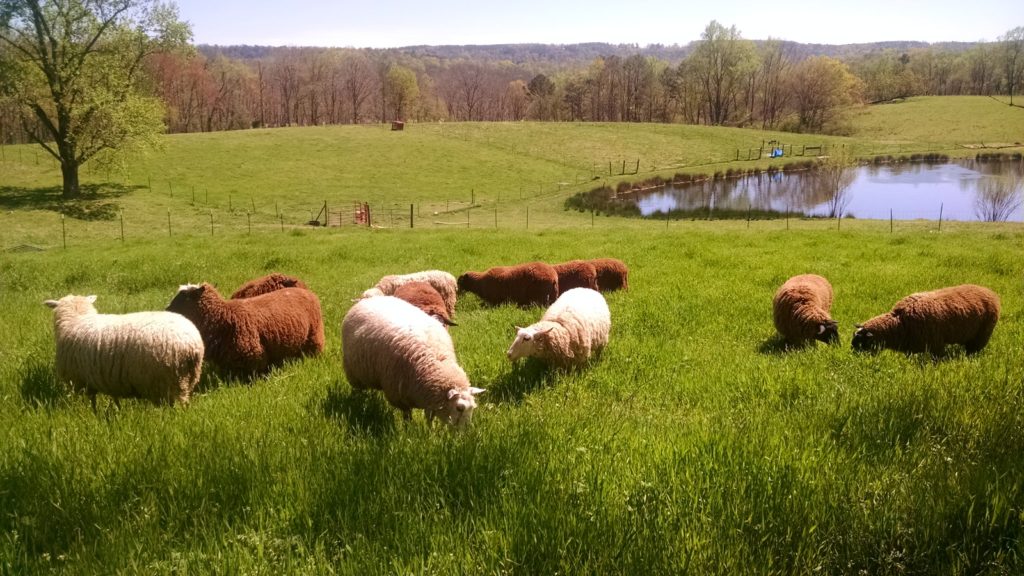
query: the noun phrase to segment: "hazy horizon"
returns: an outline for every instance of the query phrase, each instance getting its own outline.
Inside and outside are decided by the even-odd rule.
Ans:
[[[212,3],[205,0],[178,0],[181,18],[191,23],[196,44],[386,48],[457,45],[536,44],[560,45],[600,43],[645,47],[650,45],[683,46],[698,39],[711,19],[728,27],[735,25],[744,38],[753,40],[780,39],[802,43],[835,45],[901,41],[934,43],[992,41],[1014,27],[1024,25],[1024,4],[1018,0],[978,0],[968,6],[948,0],[891,2],[872,0],[836,5],[808,5],[802,9],[759,2],[741,2],[710,6],[689,6],[658,0],[637,0],[626,7],[608,0],[557,2],[520,0],[513,10],[460,0],[438,0],[428,5],[407,0],[386,0],[363,5],[314,0],[296,0],[283,9],[278,2],[227,0]]]

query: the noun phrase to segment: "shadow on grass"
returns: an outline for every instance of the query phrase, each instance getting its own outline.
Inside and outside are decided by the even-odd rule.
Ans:
[[[791,351],[805,347],[805,346],[795,348],[787,345],[784,338],[777,334],[774,334],[759,345],[758,352],[765,355],[781,355]]]
[[[26,403],[34,408],[53,408],[68,402],[71,394],[70,388],[58,380],[53,370],[52,365],[36,361],[25,366],[19,392]]]
[[[395,413],[380,394],[369,391],[353,391],[347,386],[336,384],[328,389],[326,397],[322,402],[321,408],[325,417],[338,423],[347,426],[351,432],[358,434],[367,434],[375,436],[383,436],[393,433],[396,429],[396,422]]]
[[[522,362],[515,363],[510,371],[498,378],[488,390],[489,400],[495,403],[507,403],[520,404],[528,394],[553,385],[558,371],[547,367],[543,362],[531,357]]]
[[[0,186],[0,210],[44,210],[60,213],[71,218],[86,221],[113,220],[119,211],[119,204],[112,200],[146,187],[137,185],[131,186],[114,183],[82,185],[80,198],[68,200],[63,199],[61,186],[34,188]]]

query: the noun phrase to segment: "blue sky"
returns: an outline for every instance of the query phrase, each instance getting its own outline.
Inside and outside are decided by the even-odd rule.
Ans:
[[[1024,0],[869,0],[833,2],[829,0],[791,1],[710,1],[694,2],[663,0],[520,0],[496,3],[464,0],[296,0],[273,2],[258,0],[177,0],[181,17],[192,24],[195,43],[372,47],[391,47],[424,44],[576,43],[597,42],[636,44],[684,44],[697,39],[710,20],[737,27],[745,39],[777,38],[801,42],[838,44],[892,40],[949,41],[993,40],[1015,26],[1024,26]]]

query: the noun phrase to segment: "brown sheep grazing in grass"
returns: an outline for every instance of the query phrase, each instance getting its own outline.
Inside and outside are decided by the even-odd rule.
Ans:
[[[822,276],[811,274],[802,274],[788,279],[777,291],[773,299],[773,318],[775,327],[789,346],[802,346],[809,342],[816,340],[832,344],[839,340],[838,325],[831,317],[830,310],[833,300],[833,290],[831,284]]]
[[[166,309],[187,317],[198,328],[206,349],[206,359],[229,374],[243,376],[261,374],[291,358],[320,354],[324,347],[324,333],[320,302],[313,292],[300,288],[285,288],[254,297],[235,300],[225,300],[212,285],[205,283],[199,285],[183,285]]]
[[[590,262],[582,260],[574,260],[554,265],[554,267],[558,275],[559,293],[563,294],[569,290],[575,288],[588,288],[594,290],[598,290],[597,275],[597,271],[594,265]]]
[[[629,270],[625,263],[620,260],[612,258],[600,258],[588,260],[596,268],[598,290],[602,292],[614,291],[621,289],[628,289],[628,276]]]
[[[308,286],[296,277],[275,272],[267,275],[247,282],[237,289],[231,296],[232,299],[248,298],[275,291],[284,288],[292,287],[308,289]]]
[[[426,282],[409,282],[398,287],[392,295],[411,304],[437,320],[446,327],[458,325],[450,319],[444,300],[440,294],[433,286]]]
[[[494,306],[506,303],[511,303],[524,307],[535,305],[548,306],[557,299],[559,292],[558,275],[554,267],[542,262],[531,262],[519,265],[493,267],[484,272],[467,272],[458,277],[458,287],[460,291],[467,291],[476,294],[486,303]]]
[[[962,344],[968,354],[977,353],[986,346],[993,332],[1000,313],[1000,300],[997,294],[990,289],[976,285],[966,284],[932,291],[911,294],[897,302],[890,312],[875,317],[857,326],[851,345],[856,350],[874,350],[885,348],[910,353],[928,352],[935,355],[942,355],[947,345]]]

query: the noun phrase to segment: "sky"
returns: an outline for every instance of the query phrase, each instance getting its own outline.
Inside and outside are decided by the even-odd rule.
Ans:
[[[1024,25],[1024,0],[860,0],[756,1],[616,0],[516,0],[501,2],[456,0],[293,0],[273,2],[262,0],[176,0],[181,18],[192,25],[195,44],[234,44],[387,48],[415,45],[539,43],[556,44],[599,42],[645,46],[650,44],[683,45],[698,38],[711,19],[737,28],[746,39],[774,38],[805,43],[841,44],[901,40],[934,42],[994,40],[1012,28]]]

